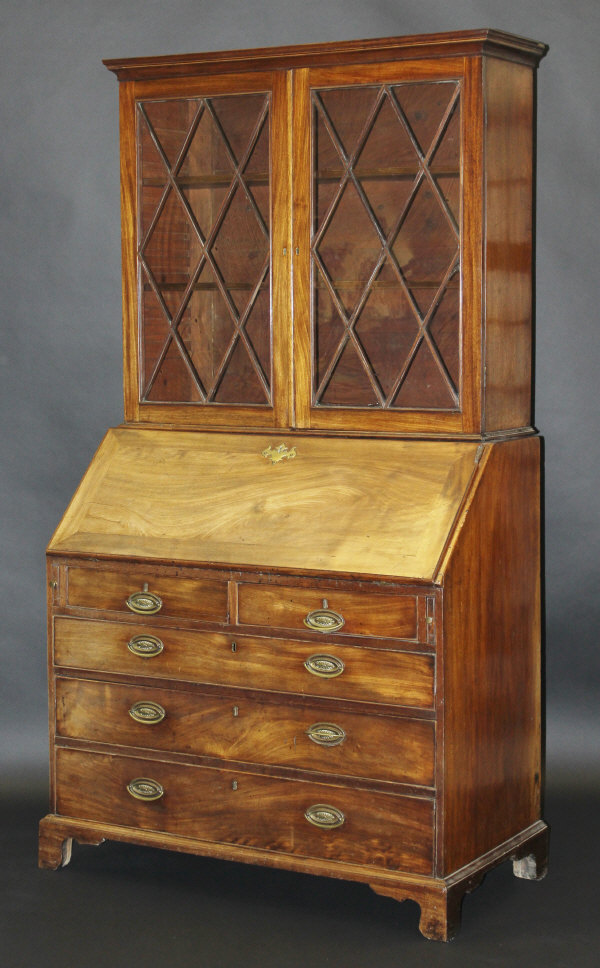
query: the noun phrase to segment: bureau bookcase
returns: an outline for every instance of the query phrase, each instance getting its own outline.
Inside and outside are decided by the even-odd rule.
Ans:
[[[458,929],[462,898],[497,863],[511,858],[517,876],[536,880],[546,872],[547,828],[541,818],[540,553],[541,446],[532,417],[532,287],[535,72],[546,46],[495,30],[108,62],[120,81],[125,422],[108,431],[48,548],[51,811],[40,824],[40,865],[54,869],[69,862],[72,841],[93,845],[109,839],[365,882],[382,895],[419,902],[423,935],[446,940]]]

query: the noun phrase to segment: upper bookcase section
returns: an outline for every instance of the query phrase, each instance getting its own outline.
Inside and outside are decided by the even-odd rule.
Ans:
[[[126,421],[170,426],[231,429],[276,428],[364,434],[481,436],[528,430],[532,422],[532,294],[534,70],[547,47],[494,30],[342,43],[104,62],[121,80],[122,213]]]

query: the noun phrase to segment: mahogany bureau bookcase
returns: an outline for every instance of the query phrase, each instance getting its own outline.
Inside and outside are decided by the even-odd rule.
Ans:
[[[540,440],[532,425],[532,240],[535,72],[546,46],[495,30],[356,42],[106,62],[120,81],[122,184],[125,423],[108,431],[48,548],[51,811],[40,823],[40,865],[51,869],[68,863],[72,841],[94,845],[108,839],[361,881],[381,894],[419,902],[423,935],[447,940],[458,928],[462,898],[497,863],[511,858],[516,876],[534,879],[546,872],[547,828],[541,818],[540,601]]]

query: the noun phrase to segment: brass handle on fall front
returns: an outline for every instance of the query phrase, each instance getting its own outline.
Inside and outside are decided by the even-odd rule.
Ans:
[[[324,632],[334,632],[342,628],[345,624],[342,615],[328,608],[325,599],[323,608],[309,612],[304,619],[304,625],[313,630]]]
[[[150,802],[160,799],[164,794],[164,789],[158,781],[148,778],[136,778],[127,783],[127,790],[132,797],[141,801]]]
[[[336,657],[328,654],[314,654],[307,658],[304,663],[305,670],[318,677],[327,678],[333,678],[342,674],[345,668],[343,661]]]
[[[306,810],[304,815],[306,820],[313,825],[325,830],[334,829],[341,826],[345,821],[345,817],[342,811],[335,807],[327,804],[316,804],[311,806]]]
[[[145,635],[143,634],[132,637],[127,645],[128,649],[135,655],[139,657],[148,658],[154,657],[162,652],[164,648],[164,644],[158,637],[151,635]]]
[[[156,614],[161,610],[163,603],[161,597],[148,591],[148,583],[144,583],[143,590],[134,593],[130,595],[126,602],[128,608],[137,614]]]
[[[166,710],[158,703],[147,700],[135,702],[129,710],[129,714],[136,722],[150,725],[160,723],[166,717]]]
[[[331,723],[315,723],[306,730],[306,734],[315,744],[326,747],[333,747],[341,744],[346,738],[346,734],[343,728]]]

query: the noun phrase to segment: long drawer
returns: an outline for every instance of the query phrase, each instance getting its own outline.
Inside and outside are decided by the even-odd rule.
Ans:
[[[115,824],[302,856],[310,856],[424,874],[432,873],[433,843],[433,801],[429,798],[409,797],[350,789],[330,784],[296,781],[199,766],[184,766],[132,757],[57,749],[57,813],[106,824]],[[139,796],[159,798],[142,800]]]
[[[194,692],[58,677],[56,688],[56,720],[57,736],[117,745],[178,752],[257,764],[277,765],[327,773],[432,786],[434,763],[434,724],[430,722],[340,712],[324,718],[323,709],[308,706],[294,707],[271,702],[264,703],[242,697],[236,701]]]
[[[84,620],[71,617],[57,617],[54,622],[54,662],[61,667],[155,677],[296,694],[400,705],[419,708],[432,708],[434,700],[434,657],[425,654],[347,645],[323,646],[321,652],[310,642],[180,630],[168,628]]]
[[[328,591],[318,587],[313,588],[255,584],[240,584],[238,591],[238,605],[239,623],[243,625],[296,630],[308,627],[316,630],[317,634],[332,631],[344,634],[393,637],[413,640],[417,638],[417,599],[415,595],[399,594],[379,594],[369,591]]]
[[[167,576],[155,573],[152,569],[133,568],[129,571],[80,568],[71,565],[68,570],[67,605],[106,611],[121,611],[130,615],[134,612],[143,615],[159,614],[168,617],[181,617],[224,624],[227,620],[227,582]]]

